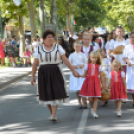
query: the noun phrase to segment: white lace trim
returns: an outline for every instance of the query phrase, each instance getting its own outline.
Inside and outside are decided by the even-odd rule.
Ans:
[[[95,64],[93,64],[91,70],[91,76],[94,76],[95,74]]]
[[[115,72],[115,77],[114,75],[115,79],[115,82],[118,82],[118,74],[119,73]]]

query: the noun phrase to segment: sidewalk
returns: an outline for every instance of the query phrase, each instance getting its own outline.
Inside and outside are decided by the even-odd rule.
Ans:
[[[32,69],[32,67],[9,67],[1,69],[0,70],[0,89],[5,88],[3,87],[7,86],[12,83],[30,74]]]

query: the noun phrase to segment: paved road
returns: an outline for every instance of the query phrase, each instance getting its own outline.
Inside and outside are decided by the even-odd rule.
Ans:
[[[70,93],[70,103],[66,104],[63,106],[59,106],[57,115],[58,119],[59,120],[55,123],[54,123],[48,120],[49,114],[49,112],[47,108],[43,106],[38,104],[36,100],[36,87],[37,86],[33,87],[30,85],[30,76],[28,76],[20,81],[11,85],[6,89],[2,92],[0,94],[0,134],[105,134],[134,134],[134,108],[132,108],[131,99],[130,95],[127,103],[123,105],[122,112],[123,110],[123,116],[120,118],[116,117],[116,112],[115,107],[113,102],[111,102],[106,106],[108,107],[102,107],[100,101],[99,104],[98,109],[98,113],[101,117],[98,119],[93,119],[88,108],[88,110],[81,110],[77,109],[78,105],[75,94],[74,93]],[[69,79],[69,71],[64,68],[64,73],[66,76],[66,78]],[[67,81],[68,84],[68,80]]]

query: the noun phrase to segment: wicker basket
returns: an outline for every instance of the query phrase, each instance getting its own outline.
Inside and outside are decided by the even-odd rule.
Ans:
[[[101,93],[101,98],[98,98],[102,101],[108,101],[110,98],[111,96],[109,88],[108,90],[102,90]]]

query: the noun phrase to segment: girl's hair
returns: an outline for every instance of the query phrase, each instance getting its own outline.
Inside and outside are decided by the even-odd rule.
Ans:
[[[115,30],[116,31],[118,29],[122,29],[123,33],[124,32],[124,28],[121,26],[117,26]]]
[[[111,30],[113,31],[108,35],[108,41],[111,41],[109,40],[114,39],[113,34],[115,30]]]
[[[74,46],[77,44],[81,44],[81,41],[80,40],[76,40],[73,45]]]
[[[92,38],[93,43],[98,37],[99,39],[99,35],[97,34],[93,34],[93,40]]]
[[[134,32],[131,32],[130,34],[130,38],[134,33]]]
[[[91,35],[92,34],[88,32],[84,32],[86,33],[83,33],[82,39],[83,38],[87,37]]]
[[[122,29],[124,32],[124,28],[121,26],[117,26],[115,30],[120,29]]]
[[[93,55],[97,57],[97,59],[96,64],[97,64],[101,65],[102,63],[101,57],[99,52],[97,51],[92,51],[89,56],[88,59],[88,63],[91,63],[91,61],[90,57]]]
[[[119,70],[123,70],[122,67],[121,63],[118,59],[114,59],[112,63],[112,70],[114,70],[113,67],[114,64],[118,64],[120,66]]]

